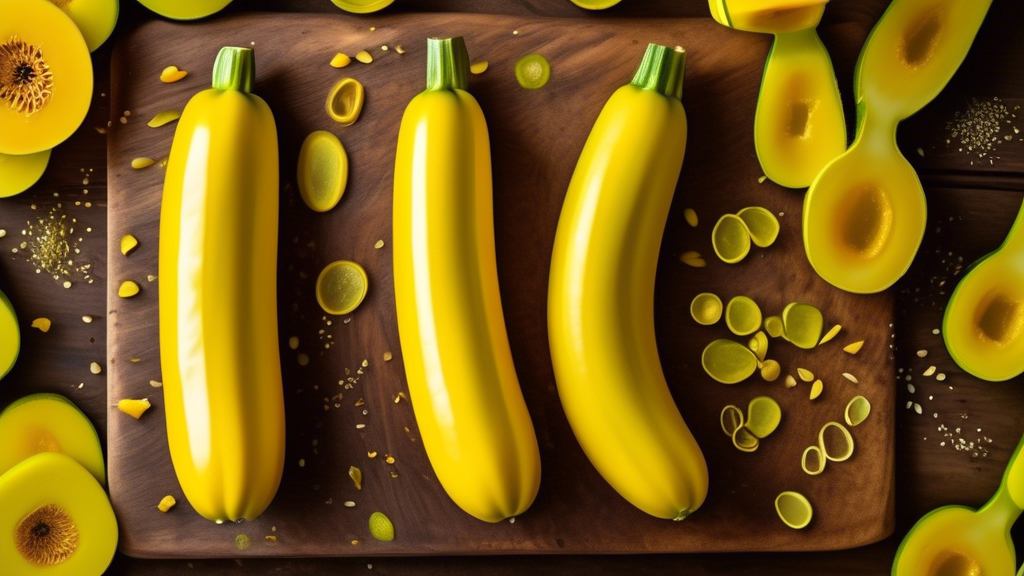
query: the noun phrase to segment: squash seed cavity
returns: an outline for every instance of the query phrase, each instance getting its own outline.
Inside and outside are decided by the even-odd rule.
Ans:
[[[732,438],[734,446],[741,451],[746,452],[755,452],[759,446],[759,439],[754,435],[745,427],[740,427],[734,431]]]
[[[353,78],[343,78],[330,91],[327,100],[326,107],[328,115],[336,122],[344,126],[352,125],[359,117],[365,100],[365,92],[362,84]]]
[[[725,320],[728,327],[735,335],[744,336],[754,333],[761,326],[762,318],[762,314],[760,309],[756,303],[751,298],[744,296],[738,296],[731,299],[726,307],[725,314]]]
[[[819,447],[824,457],[829,460],[836,462],[841,462],[849,459],[852,455],[854,451],[854,441],[852,436],[847,428],[838,422],[829,422],[823,426],[819,432]]]
[[[751,237],[742,219],[734,214],[727,214],[722,216],[716,224],[712,233],[712,242],[715,253],[724,263],[735,264],[744,259],[750,251]]]
[[[810,523],[813,516],[813,509],[806,497],[799,493],[791,491],[787,491],[779,494],[775,500],[775,508],[778,515],[784,524],[793,529],[803,529]]]
[[[821,449],[817,446],[809,446],[804,451],[801,458],[801,469],[807,474],[812,476],[821,474],[825,469],[827,460],[823,457]]]
[[[41,48],[25,43],[18,35],[13,35],[6,42],[0,43],[0,101],[6,102],[10,109],[29,116],[39,111],[46,106],[52,96],[53,84],[53,74],[45,60]]]
[[[817,308],[809,304],[794,302],[786,306],[782,314],[783,331],[782,335],[786,340],[803,349],[812,349],[820,342],[823,326],[823,316]]]
[[[702,365],[709,376],[719,382],[726,384],[734,384],[749,378],[757,368],[757,359],[753,352],[741,344],[730,340],[719,339],[710,343],[705,349],[702,355]]]
[[[760,396],[751,400],[748,405],[746,422],[745,426],[750,433],[759,439],[764,439],[776,430],[781,421],[782,412],[778,403],[773,399],[767,396]]]
[[[848,426],[854,427],[864,422],[870,414],[871,408],[870,402],[864,396],[856,396],[847,404],[844,415],[844,418]]]
[[[692,317],[698,324],[705,325],[712,325],[718,322],[722,316],[723,306],[721,299],[717,295],[710,293],[700,293],[695,297],[691,303],[690,309]]]
[[[781,373],[781,366],[776,360],[770,359],[764,361],[761,367],[761,378],[767,382],[773,382],[778,379]]]
[[[371,534],[376,540],[386,542],[394,540],[395,536],[394,526],[390,519],[384,514],[380,512],[374,512],[369,519],[369,529]]]
[[[720,422],[724,433],[731,438],[737,430],[745,424],[743,412],[737,407],[733,405],[726,405],[723,409],[720,415]]]
[[[745,224],[751,240],[754,245],[762,248],[770,246],[774,243],[777,238],[780,231],[780,226],[778,221],[774,214],[768,210],[762,207],[748,207],[739,211],[737,215]]]
[[[80,535],[78,528],[70,514],[62,508],[53,504],[44,504],[20,520],[14,530],[13,538],[15,547],[21,556],[30,563],[39,566],[53,566],[62,564],[72,557],[78,548]]]

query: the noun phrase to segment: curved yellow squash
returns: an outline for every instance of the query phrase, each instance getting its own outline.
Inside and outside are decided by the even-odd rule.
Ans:
[[[249,93],[254,75],[254,61],[251,49],[223,48],[215,63],[213,88],[193,96],[177,124],[167,168],[162,202],[159,251],[160,343],[168,442],[175,471],[188,502],[204,517],[217,522],[253,519],[265,510],[277,491],[283,468],[285,431],[282,382],[277,334],[276,269],[278,214],[278,155],[276,126],[270,109],[262,99]]]
[[[662,235],[684,157],[687,133],[686,115],[680,100],[685,54],[651,44],[632,83],[618,89],[605,105],[586,143],[569,186],[557,230],[551,268],[548,306],[549,340],[559,395],[570,425],[587,456],[610,485],[635,506],[654,516],[680,521],[704,503],[708,485],[708,472],[702,453],[674,403],[660,364],[654,329],[654,282]]]
[[[537,441],[514,368],[501,306],[495,257],[489,139],[484,116],[475,99],[465,89],[468,76],[468,57],[462,38],[428,40],[428,88],[409,103],[402,121],[397,150],[394,189],[394,282],[400,338],[413,409],[429,460],[442,486],[458,506],[480,520],[494,522],[523,513],[532,503],[539,489],[540,461]]]

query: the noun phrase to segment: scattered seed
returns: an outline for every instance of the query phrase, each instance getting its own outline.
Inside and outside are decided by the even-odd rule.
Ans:
[[[288,344],[290,349],[295,350],[299,347],[299,343],[300,343],[299,339],[297,336],[293,336],[289,338]]]
[[[176,82],[184,78],[188,74],[187,71],[179,70],[177,66],[172,65],[165,68],[161,71],[160,80],[165,83],[171,83]]]
[[[355,59],[360,62],[364,64],[368,64],[373,61],[373,57],[367,50],[362,50],[356,54]]]
[[[354,466],[350,466],[348,474],[357,490],[362,490],[362,482],[363,476],[360,468]]]
[[[154,128],[160,127],[179,119],[183,110],[171,109],[169,110],[165,110],[158,113],[147,123],[147,126]]]
[[[369,519],[369,527],[371,535],[377,540],[386,542],[394,540],[395,536],[395,530],[393,525],[389,518],[384,514],[380,512],[374,512]]]
[[[330,60],[330,66],[338,69],[343,68],[347,66],[351,63],[351,58],[347,55],[342,53],[338,53]]]
[[[161,381],[151,380],[150,379],[149,383],[151,387],[156,388],[161,388],[163,385]]]
[[[799,378],[805,382],[811,382],[815,379],[814,374],[810,371],[803,368],[798,368],[797,370]]]
[[[132,160],[131,163],[131,167],[134,169],[142,169],[151,166],[156,162],[154,159],[145,157],[140,157]]]
[[[139,285],[132,281],[128,280],[122,282],[118,290],[119,297],[124,298],[130,298],[139,294],[140,290]]]
[[[372,459],[376,458],[376,457],[378,453],[375,451],[369,451],[371,452],[367,452],[367,454],[368,458]]]
[[[158,504],[157,508],[163,513],[167,512],[176,505],[176,500],[172,495],[164,496]]]
[[[923,410],[922,406],[918,403],[914,403],[913,405],[914,411],[918,414],[922,414]]]
[[[394,48],[397,53],[401,55],[406,53],[404,52],[406,52],[402,46],[397,44]]]
[[[946,376],[944,373],[940,373],[936,376],[936,380],[941,382],[946,380]]]
[[[52,322],[47,318],[37,318],[31,322],[31,327],[39,330],[44,333],[47,333],[52,326]]]
[[[684,218],[687,223],[692,227],[698,227],[698,217],[696,212],[691,208],[686,208],[684,211]]]
[[[920,350],[916,353],[919,358],[924,358],[928,355],[928,351],[926,350]]]
[[[855,384],[859,383],[858,379],[853,375],[849,373],[845,373],[841,374],[848,380],[853,383]]]
[[[926,377],[931,376],[936,373],[936,366],[932,365],[927,368],[922,374],[922,375]]]
[[[386,455],[385,462],[388,464],[394,464],[395,462],[395,458],[392,456],[388,455],[387,457]]]
[[[300,353],[297,358],[298,364],[303,367],[309,365],[310,359],[308,355],[304,353]]]
[[[785,381],[785,386],[788,388],[792,388],[796,386],[797,384],[797,380],[791,375],[787,375]]]
[[[481,74],[487,70],[489,65],[488,61],[484,60],[470,64],[470,72],[475,75]]]
[[[246,550],[250,545],[250,541],[249,537],[245,534],[239,534],[235,537],[234,541],[236,548],[241,551]]]
[[[91,323],[93,322],[93,318],[91,316],[85,315],[86,316],[82,316],[82,321],[87,324]]]
[[[98,363],[93,361],[90,365],[90,372],[95,375],[101,374],[102,370],[102,366]]]
[[[374,249],[379,249],[383,248],[385,244],[384,240],[380,239],[379,241],[378,239],[374,245]]]
[[[345,507],[347,507],[352,508],[356,506],[356,504],[355,502],[350,500],[351,501],[346,501],[343,503]]]
[[[819,346],[826,343],[830,341],[838,335],[842,328],[842,325],[837,324],[830,329],[821,339],[818,344]]]
[[[767,176],[765,175],[761,175],[757,180],[758,183],[760,184],[764,183],[767,179]]]
[[[858,341],[848,345],[843,348],[843,351],[853,355],[857,354],[861,349],[865,341]]]
[[[811,391],[809,397],[812,401],[813,400],[817,399],[821,394],[823,390],[823,383],[821,379],[816,379],[812,385]]]
[[[388,351],[383,354],[383,361],[388,362],[392,360],[393,356],[391,352],[389,351]]]
[[[688,251],[681,254],[680,259],[683,263],[695,268],[702,268],[706,266],[706,262],[702,257],[699,252],[693,251]]]

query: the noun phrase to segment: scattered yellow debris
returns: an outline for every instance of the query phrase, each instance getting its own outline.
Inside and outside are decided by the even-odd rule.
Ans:
[[[470,72],[476,75],[481,74],[487,70],[489,65],[488,61],[484,60],[470,64]]]
[[[821,379],[816,379],[812,385],[811,391],[809,396],[811,400],[817,399],[821,394],[823,390],[823,383]]]
[[[349,475],[353,483],[357,490],[362,490],[362,473],[360,468],[354,466],[350,466]]]
[[[118,290],[118,295],[122,298],[129,298],[134,296],[138,294],[140,290],[139,286],[133,281],[129,280],[122,282]]]
[[[338,69],[343,68],[347,66],[351,63],[351,58],[347,55],[342,53],[338,53],[330,60],[330,66]]]
[[[388,351],[383,354],[383,361],[388,362],[392,360],[393,356],[391,352],[389,351]]]
[[[838,335],[842,328],[842,325],[837,324],[830,329],[821,339],[818,344],[819,346],[826,343],[830,341]]]
[[[865,341],[858,341],[848,345],[843,348],[844,351],[852,355],[857,354],[861,349]]]
[[[814,380],[814,374],[810,371],[803,368],[798,368],[797,370],[799,378],[805,382],[810,382]]]
[[[383,239],[377,240],[374,246],[375,249],[379,249],[383,248],[385,244]]]
[[[188,74],[187,71],[179,70],[177,66],[172,65],[163,69],[160,75],[160,80],[165,83],[171,83],[176,82],[184,78]]]
[[[791,375],[787,375],[785,381],[785,386],[788,388],[792,388],[796,386],[797,384],[797,380]]]
[[[702,268],[706,266],[706,262],[702,257],[700,253],[695,251],[688,251],[681,254],[680,259],[683,263],[696,268]]]
[[[31,327],[39,329],[40,331],[44,333],[48,332],[52,324],[48,318],[37,318],[31,322]]]
[[[400,45],[396,45],[394,49],[400,55],[405,53],[405,52],[404,48]]]
[[[93,317],[86,315],[82,316],[82,318],[83,322],[88,324],[93,322]]]
[[[168,109],[170,110],[165,110],[158,113],[147,123],[147,126],[154,128],[160,127],[179,119],[182,113],[182,110],[174,109]]]
[[[152,158],[141,157],[131,160],[131,167],[134,169],[142,169],[153,165],[156,161]]]
[[[147,397],[142,399],[123,399],[118,401],[117,408],[121,411],[139,420],[143,414],[151,407],[151,404]]]
[[[131,252],[138,247],[139,243],[136,237],[130,234],[126,234],[121,238],[120,243],[120,250],[123,255],[127,255]]]
[[[355,57],[356,60],[364,64],[368,64],[373,61],[373,57],[367,50],[362,50],[356,54]]]
[[[176,500],[172,495],[167,495],[161,499],[157,507],[161,512],[165,513],[167,512],[176,505]]]
[[[853,383],[855,384],[859,383],[859,380],[853,375],[849,373],[845,373],[841,374],[848,380]]]
[[[698,217],[695,211],[691,208],[686,208],[684,211],[684,217],[687,223],[692,227],[697,227],[698,223]]]
[[[95,375],[101,374],[102,370],[102,366],[98,363],[93,361],[90,365],[90,372]]]

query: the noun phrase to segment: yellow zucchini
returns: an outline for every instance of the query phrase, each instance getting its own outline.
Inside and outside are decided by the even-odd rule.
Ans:
[[[560,400],[571,426],[585,453],[608,483],[636,507],[656,517],[681,520],[702,505],[708,488],[708,471],[702,453],[674,403],[659,361],[654,329],[654,282],[662,235],[684,157],[688,126],[681,98],[685,53],[651,44],[632,82],[616,90],[602,110],[584,147],[568,189],[556,233],[549,286],[548,315],[550,346]]]
[[[515,373],[501,305],[495,256],[490,151],[486,121],[476,100],[467,91],[468,55],[462,38],[427,40],[427,89],[410,102],[402,120],[396,157],[393,225],[395,293],[399,332],[412,405],[429,460],[442,486],[458,506],[478,519],[493,523],[522,513],[532,504],[540,484],[540,460],[536,436]]]
[[[278,212],[278,156],[277,133],[272,112],[262,99],[250,93],[255,73],[252,49],[222,48],[214,65],[213,87],[192,97],[178,122],[168,162],[162,201],[159,250],[160,344],[168,441],[174,469],[185,496],[199,514],[218,523],[254,518],[265,510],[277,491],[283,468],[285,431],[282,382],[277,332],[276,279]]]

